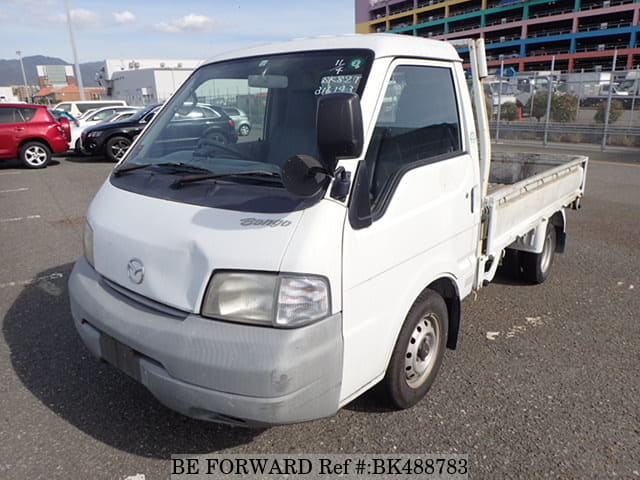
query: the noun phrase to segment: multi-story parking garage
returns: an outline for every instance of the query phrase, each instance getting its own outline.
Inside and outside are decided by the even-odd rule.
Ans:
[[[550,69],[552,58],[555,57],[555,69],[570,72],[578,71],[611,70],[614,57],[618,69],[631,69],[640,64],[640,46],[637,39],[640,29],[640,0],[559,0],[551,2],[538,0],[525,1],[501,0],[355,0],[357,33],[389,32],[443,39],[483,36],[486,41],[489,66],[497,66],[502,62],[520,72]]]

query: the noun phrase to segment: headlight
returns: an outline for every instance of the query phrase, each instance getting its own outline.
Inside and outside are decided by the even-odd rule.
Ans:
[[[96,138],[102,135],[103,131],[91,131],[87,133],[87,138]]]
[[[206,293],[202,309],[202,315],[207,317],[238,322],[283,327],[298,327],[326,317],[330,312],[329,286],[327,280],[322,277],[307,275],[231,272],[220,272],[214,274]]]
[[[85,221],[83,236],[84,255],[91,266],[95,268],[94,261],[93,238],[93,231],[88,221]]]

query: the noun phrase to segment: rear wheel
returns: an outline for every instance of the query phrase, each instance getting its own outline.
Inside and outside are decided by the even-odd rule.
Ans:
[[[437,292],[427,289],[418,298],[408,313],[397,340],[384,380],[384,384],[388,398],[394,406],[400,409],[410,408],[423,398],[433,383],[442,361],[446,342],[448,322],[448,313],[445,301]]]
[[[542,252],[538,253],[525,252],[521,252],[520,256],[522,272],[522,275],[525,281],[535,284],[542,284],[548,277],[553,263],[557,240],[555,227],[550,223],[548,223]]]
[[[245,136],[249,135],[251,129],[249,125],[245,124],[244,124],[239,127],[239,133],[241,136]]]
[[[20,149],[19,155],[22,162],[27,168],[31,168],[33,169],[46,167],[51,158],[51,151],[48,146],[40,142],[32,141],[24,144]]]
[[[127,138],[122,136],[114,136],[107,141],[105,147],[105,153],[108,159],[114,162],[117,162],[121,160],[131,145],[132,141]]]

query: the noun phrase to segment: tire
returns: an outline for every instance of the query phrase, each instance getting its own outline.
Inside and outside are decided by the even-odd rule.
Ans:
[[[387,398],[397,409],[405,409],[414,405],[424,397],[433,383],[440,367],[445,350],[449,318],[446,304],[443,298],[435,291],[426,289],[416,300],[408,313],[397,339],[383,383]]]
[[[106,141],[105,148],[105,154],[108,159],[113,162],[117,162],[121,160],[131,145],[132,141],[126,137],[122,136],[115,136]]]
[[[552,264],[554,259],[557,241],[557,236],[555,227],[550,223],[548,223],[542,252],[538,254],[529,252],[521,252],[520,257],[522,273],[522,278],[526,281],[533,284],[542,284],[549,276]]]
[[[239,135],[242,136],[248,136],[251,130],[251,127],[249,126],[250,125],[244,124],[239,127]]]
[[[75,155],[84,155],[80,146],[80,139],[77,139],[74,146],[74,151]]]
[[[520,279],[522,274],[521,273],[521,268],[520,251],[509,248],[506,248],[502,260],[499,270],[502,274],[514,279]]]
[[[223,145],[226,145],[230,143],[228,137],[224,134],[220,132],[215,131],[211,131],[206,133],[205,132],[204,139],[216,142]]]
[[[21,146],[19,153],[19,157],[25,167],[33,169],[44,168],[48,165],[51,159],[51,151],[49,147],[42,142],[34,141],[30,141]]]

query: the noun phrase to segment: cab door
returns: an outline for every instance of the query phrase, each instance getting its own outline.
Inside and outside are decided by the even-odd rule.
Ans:
[[[476,239],[479,214],[476,204],[479,178],[478,167],[469,151],[459,92],[465,85],[458,85],[454,64],[450,62],[411,60],[395,60],[387,74],[386,93],[377,106],[377,117],[365,155],[373,223],[365,228],[354,227],[346,220],[343,242],[343,300],[344,368],[341,399],[349,400],[383,376],[399,331],[407,313],[419,293],[434,280],[444,277],[451,278],[461,290],[472,288]]]

